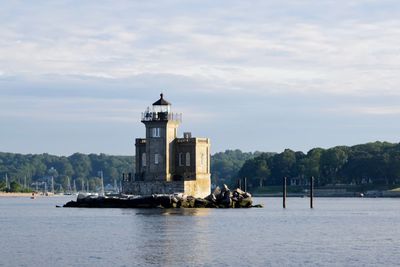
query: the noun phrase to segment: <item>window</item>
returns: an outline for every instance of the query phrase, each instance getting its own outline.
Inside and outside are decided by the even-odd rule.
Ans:
[[[186,154],[186,166],[190,166],[190,154],[188,151]]]
[[[179,157],[178,155],[179,159],[178,157],[179,162],[179,166],[184,166],[184,154],[183,153],[179,153]]]
[[[160,128],[151,128],[151,137],[160,137]]]
[[[155,154],[155,164],[159,164],[159,154]]]
[[[146,165],[146,153],[142,153],[142,166],[145,167]]]

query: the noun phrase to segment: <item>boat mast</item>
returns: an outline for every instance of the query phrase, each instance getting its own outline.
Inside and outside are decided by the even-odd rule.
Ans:
[[[104,188],[103,172],[101,169],[100,173],[101,177],[101,192],[100,192],[103,197],[105,195]]]
[[[67,177],[67,188],[66,193],[70,194],[72,190],[71,191],[71,186],[70,179],[71,178]]]
[[[116,179],[114,179],[114,191],[117,193],[119,193],[119,190]]]
[[[5,176],[6,184],[6,189],[11,189],[9,187],[8,180],[8,176],[6,172]]]
[[[54,195],[54,178],[52,175],[51,180],[51,191]]]

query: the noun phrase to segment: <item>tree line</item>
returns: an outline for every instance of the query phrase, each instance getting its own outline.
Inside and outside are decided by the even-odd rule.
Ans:
[[[103,154],[88,154],[76,153],[69,156],[58,156],[47,154],[30,154],[26,155],[14,153],[8,153],[0,152],[0,191],[10,188],[12,182],[17,183],[21,188],[34,187],[39,184],[39,188],[45,183],[49,186],[52,179],[54,180],[55,190],[61,189],[65,190],[72,186],[74,181],[78,190],[89,187],[91,190],[101,185],[100,172],[103,172],[104,183],[114,184],[114,180],[120,182],[123,173],[134,172],[134,156],[114,156]],[[8,180],[8,185],[6,185],[6,176]]]
[[[231,186],[236,186],[238,179],[246,177],[250,188],[254,188],[273,185],[281,185],[283,176],[300,184],[305,183],[309,177],[313,176],[317,186],[344,184],[360,184],[387,185],[400,184],[400,143],[376,142],[352,146],[337,146],[329,149],[317,148],[312,149],[306,153],[287,149],[280,153],[264,152],[243,152],[239,150],[228,150],[211,155],[211,171],[212,183],[219,185],[225,183]],[[115,156],[103,154],[87,154],[76,153],[70,156],[56,156],[47,154],[27,155],[0,152],[0,192],[6,187],[4,176],[8,176],[8,189],[13,181],[23,188],[25,184],[31,186],[38,183],[49,182],[53,178],[57,188],[67,189],[74,181],[78,190],[82,190],[82,185],[91,188],[95,188],[101,184],[99,172],[102,171],[104,176],[104,184],[112,184],[121,180],[123,173],[134,173],[134,156]]]
[[[315,148],[307,152],[307,154],[286,149],[281,153],[276,154],[264,153],[246,161],[240,169],[237,175],[239,178],[247,177],[249,184],[252,188],[261,187],[267,185],[281,185],[284,176],[300,184],[304,184],[313,175],[317,186],[336,185],[340,184],[353,185],[369,184],[376,185],[389,185],[400,184],[400,143],[396,144],[385,142],[370,143],[352,146],[337,146],[329,149]]]
[[[241,168],[246,161],[255,158],[263,153],[258,151],[254,152],[243,152],[238,149],[234,150],[227,150],[223,152],[218,152],[211,156],[211,160],[210,167],[211,173],[212,183],[221,185],[222,184],[234,185],[234,184],[238,177],[238,173]]]

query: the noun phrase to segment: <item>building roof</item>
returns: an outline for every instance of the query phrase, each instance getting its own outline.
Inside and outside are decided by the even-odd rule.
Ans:
[[[170,103],[163,98],[163,93],[160,94],[160,99],[153,103],[153,105],[160,105],[158,106],[163,105],[171,105]]]

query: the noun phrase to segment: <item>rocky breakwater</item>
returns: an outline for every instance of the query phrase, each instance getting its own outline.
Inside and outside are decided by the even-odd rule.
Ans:
[[[204,198],[196,198],[191,196],[187,196],[183,194],[177,194],[165,195],[155,194],[147,196],[134,196],[130,195],[108,196],[89,196],[79,195],[76,201],[70,201],[62,207],[99,208],[239,208],[262,207],[262,205],[253,205],[251,194],[238,189],[231,191],[225,184],[222,189],[218,187],[208,196]]]

